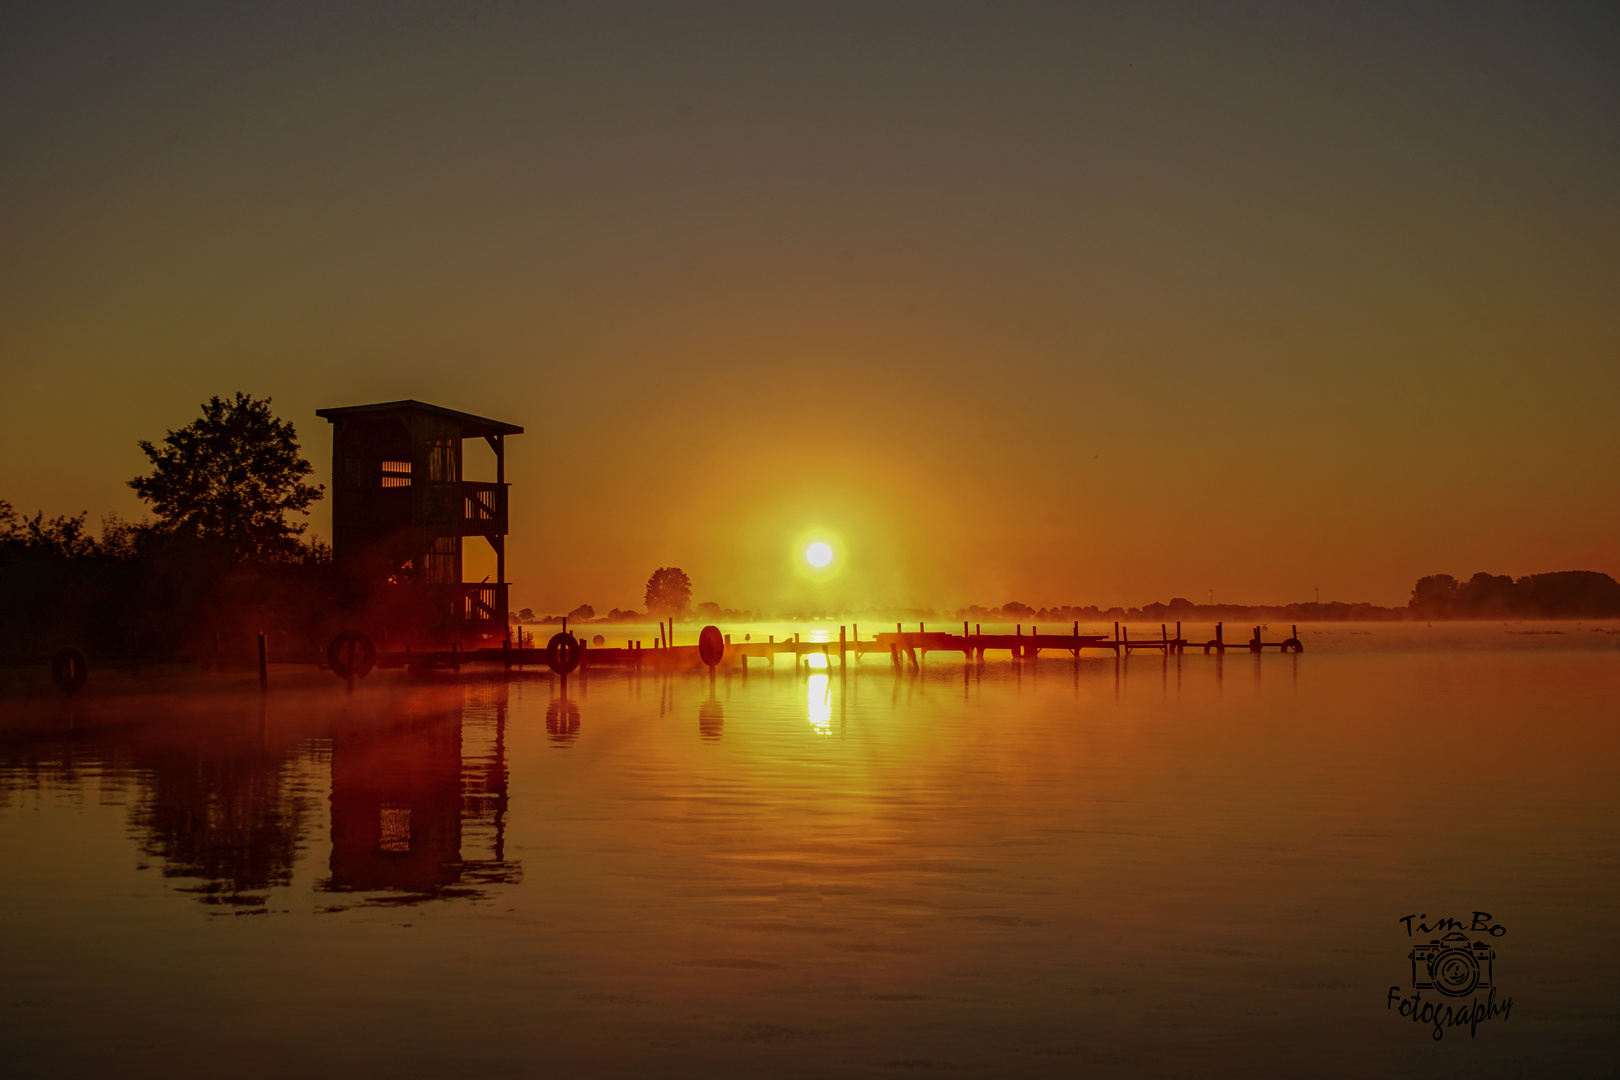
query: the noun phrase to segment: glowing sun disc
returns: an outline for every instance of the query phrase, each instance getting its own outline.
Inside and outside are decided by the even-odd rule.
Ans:
[[[832,561],[833,555],[832,549],[825,543],[817,542],[810,545],[805,552],[805,557],[811,565],[819,568],[825,567]]]

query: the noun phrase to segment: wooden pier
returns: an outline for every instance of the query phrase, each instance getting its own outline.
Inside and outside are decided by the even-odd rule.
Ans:
[[[823,666],[860,661],[871,653],[888,658],[892,666],[919,668],[929,652],[959,653],[967,663],[983,663],[987,653],[1006,651],[1015,662],[1035,662],[1043,652],[1079,658],[1083,650],[1106,651],[1122,658],[1145,649],[1167,656],[1184,654],[1189,644],[1178,622],[1172,635],[1168,624],[1161,624],[1159,636],[1132,638],[1129,627],[1116,623],[1113,635],[1081,633],[1075,623],[1068,633],[1042,633],[1037,626],[1017,626],[1012,634],[986,634],[964,622],[961,633],[928,630],[923,622],[910,632],[902,624],[863,640],[858,625],[840,627],[837,639],[806,641],[796,634],[792,638],[736,641],[712,627],[712,650],[707,656],[702,645],[673,645],[674,623],[660,625],[658,637],[650,649],[633,640],[622,647],[590,646],[573,634],[559,633],[546,648],[488,648],[427,651],[371,651],[368,661],[352,650],[341,655],[338,640],[328,652],[333,670],[382,668],[459,669],[464,665],[498,664],[507,669],[541,668],[565,674],[576,669],[615,668],[699,669],[706,664],[747,674],[751,660],[762,660],[771,666],[782,653],[792,655],[796,665],[807,657],[821,656]],[[1249,641],[1239,646],[1225,643],[1223,624],[1216,624],[1215,637],[1201,645],[1205,654],[1223,654],[1226,650],[1303,652],[1295,627],[1290,638],[1265,641],[1261,627],[1255,626]],[[563,656],[559,663],[557,641],[561,639]]]

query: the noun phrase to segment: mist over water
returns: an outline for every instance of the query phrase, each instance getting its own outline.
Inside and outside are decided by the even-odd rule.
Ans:
[[[532,1075],[537,1067],[594,1075],[849,1074],[949,1071],[957,1075],[1600,1075],[1612,1066],[1620,893],[1620,625],[1531,623],[1300,626],[1304,655],[1043,655],[1035,663],[934,653],[897,672],[884,654],[838,668],[836,624],[726,628],[735,635],[828,635],[835,658],[726,674],[592,671],[561,687],[551,678],[376,672],[349,692],[328,674],[278,666],[267,695],[238,674],[99,673],[84,696],[0,698],[0,911],[8,948],[0,1053],[27,1075]],[[1414,943],[1402,917],[1472,919],[1501,927],[1488,980],[1510,1015],[1443,1031],[1401,1016],[1390,990],[1412,997]]]

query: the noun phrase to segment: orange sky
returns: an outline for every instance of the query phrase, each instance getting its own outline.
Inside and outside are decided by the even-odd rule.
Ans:
[[[208,395],[250,390],[296,422],[324,482],[330,435],[314,408],[413,397],[527,426],[512,442],[515,606],[635,606],[654,566],[684,566],[702,598],[731,606],[1198,601],[1366,600],[1401,604],[1418,574],[1620,568],[1620,67],[1620,17],[1609,7],[1131,7],[1125,11],[1050,5],[584,5],[470,14],[460,7],[289,5],[70,12],[61,5],[7,5],[0,22],[0,437],[1,497],[28,511],[140,514],[124,482],[144,465],[135,443],[190,421]],[[796,572],[803,538],[818,530],[838,540],[841,573],[816,583]]]

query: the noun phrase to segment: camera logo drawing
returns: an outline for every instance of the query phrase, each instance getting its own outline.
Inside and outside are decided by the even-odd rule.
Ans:
[[[1396,920],[1405,924],[1407,937],[1414,937],[1414,928],[1424,935],[1437,934],[1423,943],[1414,944],[1406,954],[1411,966],[1411,997],[1407,997],[1400,986],[1390,986],[1386,1006],[1403,1018],[1432,1027],[1432,1039],[1441,1040],[1448,1028],[1466,1027],[1473,1038],[1480,1024],[1496,1019],[1508,1020],[1513,1002],[1512,997],[1499,998],[1493,968],[1498,953],[1487,938],[1502,937],[1507,927],[1494,921],[1490,912],[1474,911],[1471,923],[1444,917],[1429,925],[1427,915],[1409,915]],[[1425,1000],[1424,991],[1436,992],[1441,998]]]
[[[1477,989],[1488,989],[1491,985],[1491,966],[1496,954],[1493,948],[1485,942],[1473,942],[1462,932],[1453,932],[1426,944],[1414,947],[1409,954],[1412,964],[1412,986],[1418,990],[1433,989],[1446,996],[1467,997]]]

